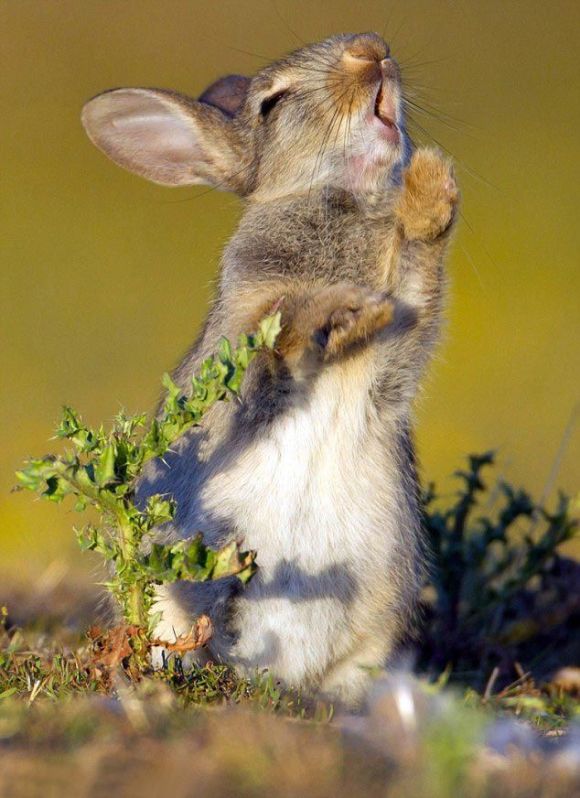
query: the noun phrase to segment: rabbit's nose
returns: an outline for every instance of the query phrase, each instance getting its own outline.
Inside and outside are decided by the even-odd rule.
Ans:
[[[345,47],[344,56],[345,62],[350,63],[358,61],[378,63],[389,57],[389,47],[379,35],[370,33],[352,36],[347,42]]]
[[[384,78],[396,79],[399,74],[399,69],[397,63],[388,57],[381,60],[380,65],[381,71]]]

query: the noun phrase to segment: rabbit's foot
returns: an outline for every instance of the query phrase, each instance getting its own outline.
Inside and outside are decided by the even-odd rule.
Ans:
[[[404,174],[404,182],[396,213],[404,235],[409,240],[420,240],[427,241],[435,239],[449,228],[453,221],[459,197],[459,193],[455,178],[451,161],[434,149],[421,148],[414,153],[410,163]]]
[[[332,360],[358,345],[364,344],[391,322],[393,317],[393,301],[385,294],[346,283],[342,283],[320,289],[298,305],[292,319],[280,336],[279,343],[283,354],[289,363],[299,363],[303,366],[309,363]]]

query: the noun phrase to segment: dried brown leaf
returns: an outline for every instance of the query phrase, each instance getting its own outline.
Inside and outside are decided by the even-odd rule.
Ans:
[[[151,645],[160,646],[164,647],[167,651],[182,654],[197,649],[206,645],[213,635],[214,629],[210,618],[206,615],[200,615],[195,624],[188,634],[181,635],[172,643],[158,639],[151,640]]]
[[[138,626],[128,625],[119,625],[103,633],[96,627],[91,627],[88,634],[93,641],[94,649],[92,660],[93,664],[107,667],[108,668],[114,668],[133,653],[133,649],[131,645],[131,639],[139,635],[141,631]]]

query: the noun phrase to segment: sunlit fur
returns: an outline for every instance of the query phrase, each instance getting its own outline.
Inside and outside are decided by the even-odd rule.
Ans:
[[[242,401],[215,405],[200,427],[179,441],[170,457],[151,466],[139,489],[141,496],[167,492],[177,499],[177,517],[167,536],[190,536],[200,529],[211,546],[234,538],[258,552],[259,573],[243,591],[235,578],[212,584],[180,584],[160,591],[158,608],[164,611],[157,635],[165,640],[187,631],[197,613],[210,613],[217,632],[203,655],[231,662],[244,674],[267,668],[286,684],[317,690],[355,706],[363,698],[370,668],[385,664],[402,634],[410,628],[424,568],[411,424],[411,403],[439,331],[444,285],[443,261],[458,194],[450,165],[439,153],[423,149],[413,153],[404,126],[399,72],[380,37],[370,34],[337,37],[301,50],[264,69],[251,80],[234,116],[167,92],[125,90],[90,103],[84,119],[91,138],[119,164],[161,182],[178,184],[206,181],[238,192],[245,200],[243,217],[223,256],[217,295],[199,338],[176,371],[175,378],[183,387],[223,334],[234,340],[273,308],[281,309],[283,326],[276,353],[254,360],[244,384]],[[187,136],[191,136],[191,156],[181,171],[159,157],[159,139],[143,140],[143,150],[127,144],[108,123],[115,101],[131,125],[130,111],[123,111],[126,95],[141,105],[149,101],[170,132],[173,106],[180,139],[176,157],[185,159]],[[395,122],[386,127],[374,114],[377,96]],[[261,113],[263,101],[284,91],[268,113]]]

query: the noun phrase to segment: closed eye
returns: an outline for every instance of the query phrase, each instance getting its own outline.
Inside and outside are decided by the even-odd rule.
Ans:
[[[262,117],[266,117],[274,108],[283,97],[287,94],[287,90],[285,89],[279,91],[264,99],[261,104],[260,109],[260,113]]]

